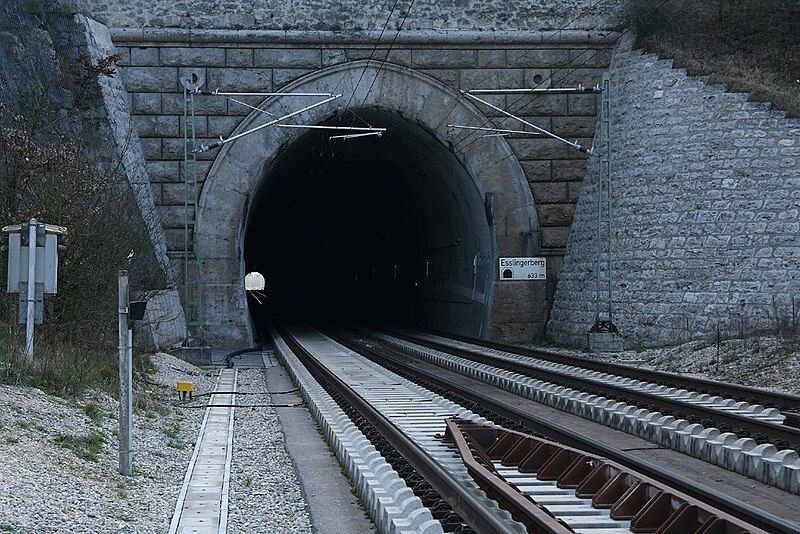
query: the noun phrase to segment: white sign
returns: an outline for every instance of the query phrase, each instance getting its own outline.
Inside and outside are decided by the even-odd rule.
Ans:
[[[536,257],[530,257],[528,258],[523,257],[519,258],[499,258],[499,276],[500,280],[546,280],[546,258]]]

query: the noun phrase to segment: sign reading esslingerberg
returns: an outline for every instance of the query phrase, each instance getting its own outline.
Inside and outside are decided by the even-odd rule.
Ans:
[[[516,258],[499,258],[499,278],[502,280],[546,280],[546,258],[540,257],[518,257]]]

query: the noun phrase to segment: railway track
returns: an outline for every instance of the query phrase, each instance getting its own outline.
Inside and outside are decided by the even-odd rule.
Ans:
[[[438,365],[456,370],[531,399],[644,438],[650,441],[690,455],[796,494],[800,494],[800,458],[797,452],[800,441],[800,429],[716,408],[707,404],[690,401],[705,398],[697,392],[679,392],[680,398],[656,393],[651,389],[666,387],[624,379],[603,380],[594,376],[586,376],[587,371],[548,362],[544,365],[534,359],[514,353],[487,354],[479,350],[467,350],[460,341],[452,342],[438,336],[436,340],[405,334],[391,335],[371,330],[366,333],[383,343],[409,354],[422,357]]]
[[[757,444],[772,443],[778,449],[794,449],[800,452],[800,428],[784,425],[784,416],[775,408],[769,408],[684,389],[677,389],[651,381],[636,380],[618,375],[603,373],[583,366],[576,362],[566,364],[493,348],[486,348],[427,334],[420,335],[392,332],[391,338],[382,337],[384,341],[394,342],[392,338],[405,341],[410,349],[435,351],[503,369],[528,377],[636,406],[662,415],[673,416],[707,428],[717,428],[722,432],[735,433],[739,438],[752,437]]]
[[[371,433],[393,448],[390,456],[400,455],[414,471],[411,480],[422,478],[430,488],[426,495],[429,503],[432,492],[450,508],[448,531],[505,532],[584,532],[589,533],[658,532],[798,532],[791,525],[719,495],[683,492],[673,477],[660,473],[658,479],[599,453],[603,449],[561,428],[564,439],[561,444],[533,435],[500,428],[494,423],[420,385],[434,377],[416,377],[410,367],[403,367],[402,355],[387,356],[338,332],[330,333],[336,340],[308,327],[283,327],[280,334],[300,361],[350,415],[366,422]],[[489,403],[479,406],[482,411],[498,408]],[[453,515],[463,524],[454,531]]]
[[[426,341],[471,352],[506,356],[512,355],[595,372],[617,379],[637,381],[665,386],[686,394],[690,392],[725,399],[730,405],[728,409],[746,415],[749,411],[757,418],[774,421],[780,421],[787,426],[800,427],[800,396],[674,373],[644,369],[628,365],[588,358],[576,357],[542,349],[530,349],[506,345],[484,340],[455,335],[444,335],[430,331],[408,331],[391,330],[396,335],[421,342]],[[707,398],[698,402],[708,402]]]

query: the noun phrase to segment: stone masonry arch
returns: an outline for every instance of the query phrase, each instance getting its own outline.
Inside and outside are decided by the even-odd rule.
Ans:
[[[197,251],[201,265],[205,341],[218,346],[239,346],[253,341],[244,285],[243,234],[249,203],[260,185],[268,166],[282,149],[302,134],[302,130],[270,127],[238,139],[224,146],[216,157],[201,191],[196,217]],[[344,97],[305,113],[295,122],[317,124],[350,107],[372,107],[396,113],[434,134],[444,145],[452,147],[464,133],[447,133],[447,124],[483,125],[488,122],[486,116],[452,89],[431,77],[407,67],[363,60],[344,63],[308,74],[283,88],[287,92],[320,92],[343,93]],[[529,185],[520,164],[506,140],[500,137],[489,137],[477,142],[464,143],[463,151],[455,150],[456,155],[469,171],[475,183],[465,184],[490,197],[495,245],[495,257],[537,254],[541,248],[538,221]],[[504,332],[503,325],[522,325],[529,321],[533,283],[523,282],[495,284],[491,299],[490,333]],[[314,97],[270,97],[260,107],[278,116],[320,100]],[[264,122],[261,112],[252,111],[235,130],[234,135]]]

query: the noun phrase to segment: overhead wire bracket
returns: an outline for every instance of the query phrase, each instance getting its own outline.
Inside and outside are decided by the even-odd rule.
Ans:
[[[453,124],[449,124],[446,126],[450,129],[462,129],[489,132],[493,134],[500,134],[504,135],[519,134],[533,136],[542,136],[541,132],[533,132],[521,130],[515,130],[485,127],[481,127]]]
[[[475,100],[500,113],[529,127],[547,137],[554,139],[567,145],[581,152],[589,155],[593,155],[593,148],[580,145],[577,141],[573,142],[563,138],[549,131],[519,117],[499,107],[494,105],[479,97],[465,90],[461,90],[461,94],[471,99]]]
[[[219,140],[210,145],[203,144],[198,148],[194,152],[206,152],[214,148],[220,147],[235,140],[260,130],[277,124],[282,121],[293,117],[317,107],[326,104],[343,96],[342,94],[337,94],[293,112],[235,135],[224,138],[220,136]],[[257,109],[263,113],[268,114],[268,111]]]
[[[579,86],[567,88],[510,88],[488,89],[472,89],[466,90],[466,93],[473,95],[518,94],[530,94],[534,95],[539,94],[601,94],[602,92],[600,85],[592,86],[584,86],[580,83]]]
[[[373,131],[371,132],[352,134],[340,135],[330,136],[328,140],[340,140],[345,141],[351,139],[367,137],[373,136],[376,137],[381,137],[384,131]]]

